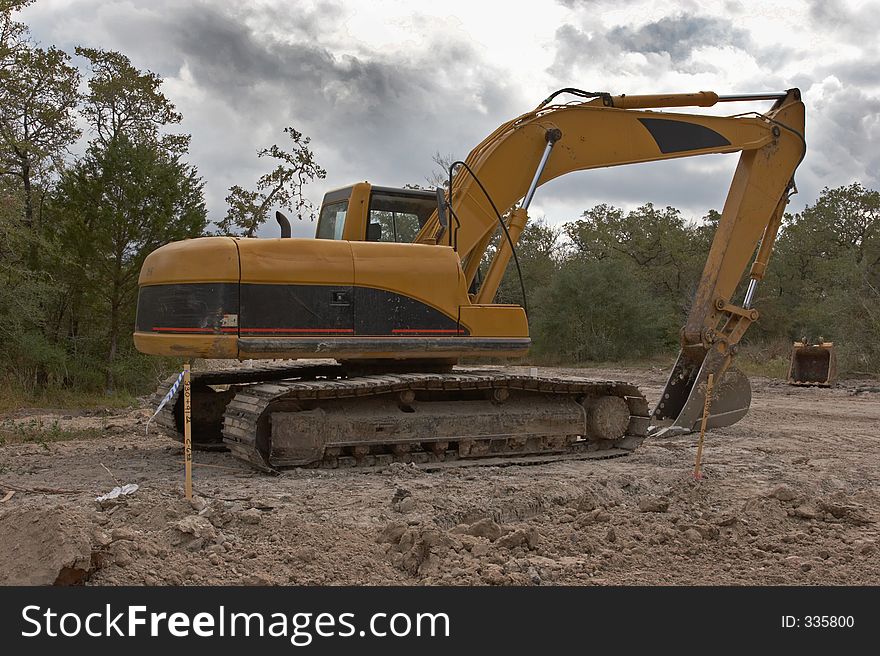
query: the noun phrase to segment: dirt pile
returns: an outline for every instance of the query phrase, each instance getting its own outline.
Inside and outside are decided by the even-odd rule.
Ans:
[[[91,523],[87,517],[77,509],[64,505],[45,507],[28,505],[11,508],[0,514],[0,585],[72,585],[84,582],[93,570],[93,544],[89,530]]]
[[[413,513],[408,521],[392,520],[379,530],[376,541],[383,546],[387,561],[422,584],[508,584],[523,585],[549,583],[730,583],[843,582],[847,580],[878,580],[878,568],[872,557],[880,545],[874,528],[878,496],[872,492],[822,494],[820,485],[799,489],[781,484],[732,504],[712,486],[682,478],[636,478],[623,474],[586,482],[581,490],[561,486],[554,494],[530,505],[542,508],[527,519],[516,519],[522,500],[507,504],[501,499],[482,519],[448,528],[447,516]]]

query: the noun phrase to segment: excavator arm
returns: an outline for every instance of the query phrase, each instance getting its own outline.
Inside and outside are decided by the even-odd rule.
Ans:
[[[751,398],[747,379],[730,365],[740,339],[759,313],[752,306],[756,285],[763,277],[788,198],[794,189],[793,174],[805,155],[804,108],[798,89],[781,93],[723,97],[711,92],[645,96],[616,96],[592,93],[587,101],[565,104],[549,104],[553,96],[532,111],[502,125],[472,151],[453,179],[443,212],[433,214],[416,237],[417,243],[448,244],[458,251],[467,284],[471,285],[487,248],[503,219],[508,237],[502,240],[475,296],[475,303],[491,303],[517,240],[527,220],[527,207],[537,187],[566,173],[580,170],[717,153],[741,152],[739,160],[692,306],[681,334],[681,351],[653,415],[658,430],[687,431],[694,429],[703,410],[707,376],[713,372],[716,381],[709,427],[731,425],[746,413]],[[776,100],[768,113],[722,117],[646,111],[656,107],[709,106],[721,101]],[[751,260],[750,281],[744,298],[738,302],[733,297]]]

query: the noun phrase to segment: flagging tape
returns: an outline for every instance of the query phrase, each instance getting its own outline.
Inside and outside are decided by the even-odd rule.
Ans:
[[[150,424],[161,411],[168,402],[174,397],[183,381],[184,376],[184,372],[180,372],[176,380],[159,404],[159,405],[155,412],[147,422],[145,429],[145,434],[148,434]]]

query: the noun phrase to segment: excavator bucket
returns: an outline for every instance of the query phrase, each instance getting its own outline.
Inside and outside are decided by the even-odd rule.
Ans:
[[[701,363],[692,358],[690,354],[683,350],[671,373],[661,398],[654,412],[654,424],[648,433],[654,436],[670,436],[688,433],[699,429],[705,405],[708,375],[713,373],[714,381],[707,423],[708,429],[730,426],[744,417],[749,409],[751,400],[751,389],[749,380],[741,371],[728,365],[730,360],[713,348],[703,354]]]
[[[833,342],[826,342],[820,338],[816,344],[811,344],[806,338],[793,343],[788,379],[787,383],[793,385],[830,387],[835,383],[837,376],[837,370],[836,355]]]

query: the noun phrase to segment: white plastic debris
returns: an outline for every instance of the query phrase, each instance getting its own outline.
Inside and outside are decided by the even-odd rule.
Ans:
[[[136,484],[127,484],[121,487],[115,487],[108,493],[96,498],[96,502],[102,502],[117,498],[117,497],[130,495],[137,491],[140,487]]]

